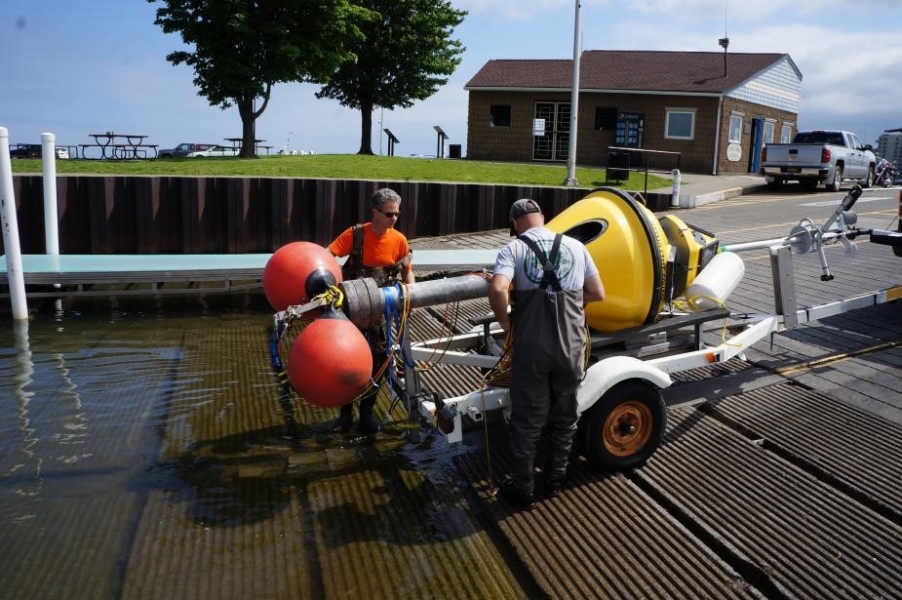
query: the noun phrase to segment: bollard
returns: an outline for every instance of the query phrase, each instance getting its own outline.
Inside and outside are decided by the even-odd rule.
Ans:
[[[6,252],[7,273],[12,307],[12,316],[14,320],[28,319],[28,312],[18,228],[15,200],[13,190],[13,181],[8,139],[8,129],[0,126],[0,218],[2,218],[3,241]]]
[[[46,255],[59,255],[59,249],[56,172],[56,152],[55,135],[51,133],[42,133],[42,154],[43,176],[44,208],[45,240]]]
[[[673,184],[671,206],[675,208],[680,206],[680,197],[681,175],[679,169],[672,169]]]

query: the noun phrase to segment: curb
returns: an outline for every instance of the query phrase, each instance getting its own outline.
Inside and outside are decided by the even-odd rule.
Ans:
[[[746,194],[762,191],[766,189],[766,183],[752,184],[729,189],[695,195],[681,195],[680,200],[680,208],[691,208],[705,205],[714,202]]]

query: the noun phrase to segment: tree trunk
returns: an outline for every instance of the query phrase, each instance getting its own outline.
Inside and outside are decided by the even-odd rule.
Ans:
[[[239,156],[243,158],[252,158],[256,157],[256,144],[255,129],[256,119],[259,113],[254,111],[254,94],[245,94],[238,103],[239,112],[242,122],[242,141]]]
[[[361,134],[361,145],[358,154],[369,155],[373,155],[372,146],[372,115],[373,107],[372,103],[362,105],[360,110],[361,114],[361,123],[362,127]]]

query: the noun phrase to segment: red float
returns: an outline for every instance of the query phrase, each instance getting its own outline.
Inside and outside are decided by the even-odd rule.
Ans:
[[[311,403],[319,407],[330,408],[346,404],[357,398],[370,383],[373,367],[373,359],[369,345],[360,330],[342,313],[327,306],[322,317],[312,322],[298,334],[290,351],[288,363],[289,382],[297,393]]]
[[[281,311],[292,305],[305,303],[331,286],[342,281],[340,267],[329,251],[321,246],[308,242],[292,242],[278,249],[268,260],[263,272],[262,285],[266,298],[275,311]]]

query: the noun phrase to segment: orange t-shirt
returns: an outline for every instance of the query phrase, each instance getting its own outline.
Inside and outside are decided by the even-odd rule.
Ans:
[[[364,226],[362,255],[364,267],[385,267],[393,265],[407,257],[410,252],[407,239],[402,233],[394,229],[388,229],[382,236],[376,236],[372,231],[372,223],[365,223]],[[341,257],[348,256],[353,248],[353,227],[350,227],[343,232],[329,245],[328,249],[334,256]],[[410,264],[404,269],[405,273],[411,269]]]

